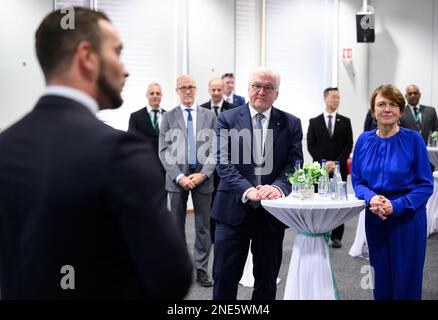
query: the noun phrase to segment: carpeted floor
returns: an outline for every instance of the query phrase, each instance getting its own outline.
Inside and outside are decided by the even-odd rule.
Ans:
[[[341,249],[336,249],[330,248],[330,257],[340,295],[340,299],[345,300],[368,300],[373,299],[373,295],[372,290],[365,290],[361,288],[360,283],[363,276],[361,270],[364,265],[368,265],[368,261],[362,258],[354,258],[348,255],[351,246],[354,240],[357,222],[359,216],[358,215],[345,224],[345,230]],[[438,234],[434,234],[428,239],[426,260],[425,264],[423,282],[423,299],[428,300],[438,300]],[[278,285],[277,296],[278,300],[282,299],[285,286],[293,244],[296,234],[291,228],[286,231],[283,247],[283,258],[279,276],[281,280]],[[212,300],[212,288],[203,288],[194,282],[186,298],[188,300]],[[194,224],[193,213],[187,216],[186,232],[189,248],[193,253],[194,233]],[[252,288],[247,288],[239,285],[238,300],[251,300]],[[213,246],[209,267],[211,271],[213,259]]]

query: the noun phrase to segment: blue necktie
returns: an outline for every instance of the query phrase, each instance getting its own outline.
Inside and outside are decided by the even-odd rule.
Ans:
[[[188,146],[188,162],[191,169],[194,170],[196,167],[196,141],[194,131],[193,123],[193,119],[191,113],[192,109],[188,108],[184,110],[188,112],[187,122],[187,126]]]

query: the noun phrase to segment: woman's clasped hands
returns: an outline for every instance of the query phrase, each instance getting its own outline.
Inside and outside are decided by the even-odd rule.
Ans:
[[[385,197],[381,195],[377,195],[373,197],[372,197],[370,201],[370,211],[377,215],[378,215],[381,220],[386,220],[388,216],[392,214],[393,210],[393,207],[391,201]]]

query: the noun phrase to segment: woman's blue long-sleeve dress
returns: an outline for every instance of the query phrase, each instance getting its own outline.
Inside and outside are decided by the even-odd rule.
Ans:
[[[353,153],[352,170],[352,184],[357,197],[365,200],[368,206],[372,197],[379,194],[388,198],[393,206],[393,212],[384,222],[367,208],[366,212],[365,225],[371,265],[374,270],[374,296],[375,300],[410,299],[421,299],[423,270],[425,258],[427,235],[426,203],[433,191],[433,180],[426,147],[422,138],[417,132],[404,128],[400,128],[399,132],[388,138],[382,138],[377,135],[375,130],[362,133],[358,139]]]

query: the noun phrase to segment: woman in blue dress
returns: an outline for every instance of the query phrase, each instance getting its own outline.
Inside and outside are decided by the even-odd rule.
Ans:
[[[352,164],[352,183],[357,197],[365,200],[367,205],[365,223],[366,233],[369,249],[370,263],[374,272],[374,299],[379,300],[408,299],[421,299],[423,270],[425,258],[427,236],[426,203],[433,191],[433,180],[426,147],[422,138],[417,132],[399,127],[399,119],[405,108],[405,99],[398,89],[391,85],[382,85],[372,93],[370,106],[372,115],[377,123],[377,128],[361,134],[356,143]]]

